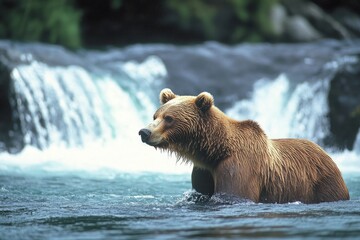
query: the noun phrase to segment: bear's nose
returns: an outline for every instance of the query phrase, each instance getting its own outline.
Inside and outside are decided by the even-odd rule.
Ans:
[[[147,143],[150,137],[151,133],[151,131],[147,129],[143,128],[145,129],[141,129],[139,132],[139,134],[141,137],[142,142]]]

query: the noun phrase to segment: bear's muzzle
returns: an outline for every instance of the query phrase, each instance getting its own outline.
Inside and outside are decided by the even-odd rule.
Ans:
[[[148,143],[149,140],[151,135],[151,131],[145,128],[143,130],[142,128],[139,132],[139,134],[141,137],[142,142],[147,143]]]

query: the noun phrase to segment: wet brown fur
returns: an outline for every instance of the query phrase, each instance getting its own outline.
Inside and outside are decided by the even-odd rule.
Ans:
[[[186,162],[191,161],[194,165],[193,175],[196,174],[196,169],[204,169],[210,172],[212,177],[214,189],[204,189],[205,192],[223,193],[230,194],[258,202],[284,203],[298,201],[305,203],[316,203],[328,201],[349,200],[349,194],[340,172],[336,165],[323,149],[314,143],[301,139],[269,139],[257,123],[251,120],[239,121],[230,118],[213,105],[213,100],[210,94],[203,93],[196,97],[192,96],[175,96],[171,91],[166,89],[159,95],[162,105],[154,115],[154,119],[163,119],[167,116],[171,116],[173,120],[170,124],[163,123],[155,130],[161,132],[163,138],[158,147],[173,153]],[[202,189],[195,188],[200,183],[192,182],[195,189],[202,193]]]

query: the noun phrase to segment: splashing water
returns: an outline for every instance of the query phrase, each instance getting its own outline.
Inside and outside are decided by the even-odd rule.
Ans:
[[[166,76],[166,70],[161,60],[155,57],[151,57],[142,63],[130,62],[119,64],[119,70],[122,74],[112,76],[104,74],[93,74],[78,66],[60,67],[51,67],[45,64],[37,62],[15,68],[11,74],[13,81],[13,97],[12,104],[17,111],[21,131],[24,137],[25,148],[21,153],[14,155],[3,153],[1,157],[1,170],[6,171],[59,172],[90,172],[100,174],[108,173],[109,175],[123,171],[127,172],[142,171],[178,173],[189,172],[189,167],[176,163],[175,159],[141,143],[137,133],[151,117],[156,107],[150,94],[141,89],[152,89],[148,87]]]
[[[254,91],[252,97],[236,103],[231,109],[227,110],[227,114],[237,119],[252,119],[258,121],[264,129],[268,136],[272,138],[282,138],[289,137],[310,139],[316,142],[320,142],[328,133],[329,129],[329,125],[325,116],[328,112],[327,99],[327,95],[329,84],[325,81],[320,81],[313,83],[304,82],[298,85],[292,91],[289,81],[286,76],[283,74],[273,81],[265,80],[261,79],[254,84]]]
[[[327,117],[328,112],[327,97],[329,89],[329,80],[320,80],[314,83],[304,82],[292,87],[289,80],[283,73],[273,81],[261,79],[254,84],[254,89],[251,98],[242,100],[234,104],[234,106],[225,112],[230,116],[238,120],[252,119],[260,123],[269,138],[303,138],[311,140],[321,145],[323,140],[329,133],[329,123]],[[354,151],[347,150],[340,152],[333,149],[326,149],[330,154],[343,172],[360,172],[359,157],[360,141],[359,132],[354,147]]]

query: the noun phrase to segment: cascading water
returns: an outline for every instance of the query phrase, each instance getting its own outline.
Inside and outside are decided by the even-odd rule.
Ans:
[[[260,123],[260,124],[267,134],[269,138],[303,138],[311,140],[321,145],[325,137],[329,135],[328,108],[327,98],[329,89],[330,79],[323,79],[312,83],[306,82],[301,83],[291,88],[289,79],[283,74],[282,74],[274,80],[269,80],[261,79],[254,84],[254,89],[250,98],[238,102],[232,107],[226,111],[228,115],[236,119],[253,119]],[[359,158],[360,148],[360,130],[354,145],[353,151],[340,151],[330,148],[326,149],[332,156],[334,160],[343,172],[360,172]]]
[[[75,146],[85,143],[89,140],[92,141],[99,139],[105,140],[111,138],[114,132],[114,127],[111,123],[114,116],[104,116],[108,113],[103,111],[109,107],[100,96],[107,96],[102,93],[100,88],[112,83],[105,79],[101,79],[102,84],[96,84],[97,80],[92,78],[88,73],[79,67],[59,68],[51,68],[41,63],[35,62],[28,66],[22,66],[13,70],[12,74],[14,94],[14,98],[13,105],[16,107],[20,122],[21,130],[24,136],[24,141],[26,145],[36,145],[42,149],[46,148],[51,144],[56,144],[65,143],[66,145]],[[114,90],[119,96],[124,95],[122,91],[115,86]]]
[[[261,79],[254,84],[254,90],[251,98],[235,103],[233,107],[227,110],[227,114],[236,119],[252,119],[258,121],[270,138],[284,138],[288,137],[297,138],[307,138],[320,144],[329,131],[329,124],[325,115],[328,113],[327,98],[329,84],[328,80],[320,80],[314,83],[304,82],[297,85],[292,89],[290,89],[290,83],[286,75],[283,74],[274,80],[267,80]]]
[[[71,55],[63,50],[40,47],[41,51],[37,50],[31,52],[56,52],[48,56],[32,56],[26,46],[18,46],[22,53],[19,58],[23,64],[16,63],[10,72],[11,86],[10,102],[17,125],[9,135],[19,135],[25,147],[19,154],[0,153],[0,169],[12,171],[36,166],[39,171],[137,171],[190,172],[190,167],[175,163],[175,159],[140,142],[138,131],[148,123],[158,105],[158,94],[162,87],[171,87],[178,94],[196,94],[202,91],[210,91],[215,97],[215,103],[230,116],[239,120],[252,119],[258,121],[270,138],[306,138],[325,146],[324,140],[330,133],[328,96],[332,77],[343,65],[359,63],[357,57],[333,57],[333,53],[339,46],[331,42],[319,49],[316,44],[300,46],[301,51],[295,51],[288,56],[289,51],[293,50],[293,46],[241,46],[233,48],[214,43],[190,47],[177,47],[164,45],[144,46],[134,46],[121,50],[113,50],[101,53],[88,51],[77,55]],[[328,149],[342,169],[359,170],[360,132],[354,145],[354,151],[337,152],[332,149]],[[52,56],[62,55],[66,62],[56,62]],[[288,58],[293,61],[283,61]]]
[[[150,63],[146,62],[137,66],[133,63],[128,63],[123,66],[123,70],[128,70],[130,76],[136,74],[137,71],[147,72],[145,76],[137,75],[132,79],[124,75],[119,77],[102,74],[97,76],[78,66],[62,67],[50,67],[42,63],[34,62],[29,65],[19,67],[13,70],[11,74],[13,81],[13,95],[12,104],[19,118],[21,130],[24,136],[25,145],[34,145],[42,149],[52,145],[80,146],[88,142],[101,141],[105,142],[115,138],[120,134],[125,138],[131,138],[134,134],[128,134],[132,131],[136,132],[138,126],[142,126],[144,118],[148,120],[155,108],[151,98],[135,86],[132,91],[126,92],[117,81],[133,81],[137,79],[141,81],[151,81],[155,77],[162,78],[166,73],[161,62],[153,63],[158,64],[157,68],[161,68],[162,72],[159,72],[154,76],[150,69],[142,69]]]
[[[23,168],[43,165],[40,171],[96,171],[100,170],[133,171],[153,171],[180,172],[189,171],[188,166],[176,165],[174,160],[170,157],[142,144],[137,134],[138,130],[144,126],[151,119],[156,107],[156,103],[152,97],[157,85],[166,75],[166,70],[161,60],[155,57],[150,57],[142,63],[128,62],[119,64],[117,73],[113,75],[106,73],[90,73],[80,66],[54,67],[35,61],[30,64],[17,67],[11,73],[13,92],[11,102],[19,122],[19,127],[24,139],[25,149],[17,156],[3,154],[1,159],[7,163],[2,165],[2,169],[13,170],[18,167]]]

